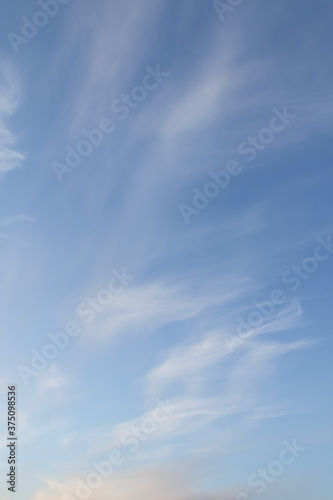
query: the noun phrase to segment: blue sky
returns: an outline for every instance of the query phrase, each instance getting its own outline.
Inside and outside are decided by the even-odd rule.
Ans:
[[[35,15],[43,9],[36,1],[3,5],[1,18],[0,123],[0,314],[1,329],[0,372],[0,424],[4,437],[6,426],[6,384],[18,384],[18,500],[78,500],[77,480],[87,483],[91,500],[185,500],[312,499],[331,500],[332,430],[331,366],[332,348],[331,321],[333,252],[332,195],[332,3],[322,0],[245,1],[221,16],[221,7],[208,0],[72,1],[54,7],[53,17]],[[278,459],[286,444],[296,441],[303,451],[259,494],[248,478]],[[117,449],[122,462],[94,489],[85,478],[96,471],[93,464],[107,461]],[[45,361],[43,350],[60,331],[65,348],[53,347],[54,358]],[[30,32],[24,19],[45,23],[24,40],[11,36]],[[0,451],[1,478],[7,473],[7,452],[2,439]],[[208,188],[212,174],[229,182]],[[2,478],[0,498],[12,498]],[[141,426],[141,436],[135,441],[131,432]],[[40,361],[36,370],[36,350]]]

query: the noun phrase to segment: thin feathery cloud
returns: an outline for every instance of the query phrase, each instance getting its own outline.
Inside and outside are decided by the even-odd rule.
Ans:
[[[302,339],[298,341],[289,343],[269,342],[258,342],[250,343],[248,350],[236,363],[230,374],[229,380],[231,389],[238,392],[240,389],[243,393],[247,387],[250,386],[257,381],[264,378],[270,371],[272,367],[271,361],[278,357],[280,357],[293,351],[308,349],[314,347],[314,342],[309,340]]]
[[[281,332],[288,330],[291,330],[305,326],[305,321],[303,318],[303,312],[302,308],[298,299],[294,299],[279,311],[278,311],[265,321],[262,326],[253,329],[250,336],[252,339],[258,335]]]
[[[231,303],[241,296],[246,288],[246,283],[237,283],[231,284],[229,289],[225,286],[216,292],[218,283],[211,287],[203,287],[194,293],[190,290],[189,286],[172,284],[162,281],[156,281],[145,285],[131,286],[115,297],[108,310],[100,314],[100,318],[92,322],[90,330],[94,332],[94,340],[97,334],[100,338],[108,338],[122,332],[144,331],[150,331],[173,322],[185,320],[204,312],[208,307]]]
[[[228,356],[230,352],[227,345],[224,341],[221,333],[214,332],[205,335],[198,341],[189,345],[180,345],[173,349],[167,359],[160,365],[154,369],[147,375],[146,380],[148,390],[150,394],[158,394],[169,384],[173,382],[184,382],[188,385],[189,383],[193,384],[193,378],[195,378],[205,370],[220,362],[223,357]]]
[[[158,366],[150,371],[145,379],[147,387],[148,393],[152,395],[163,393],[168,386],[172,383],[183,384],[188,387],[194,387],[204,381],[206,373],[225,358],[230,358],[233,351],[230,348],[230,339],[233,338],[236,343],[234,347],[240,347],[243,349],[236,350],[236,356],[241,356],[242,361],[244,358],[244,353],[257,349],[265,344],[255,344],[257,335],[270,334],[296,328],[302,326],[302,310],[297,300],[293,302],[274,315],[273,317],[266,321],[264,325],[259,328],[253,330],[249,338],[244,339],[236,337],[230,337],[226,331],[218,332],[214,331],[203,335],[199,340],[181,344],[173,348],[169,353],[165,360]],[[275,351],[271,352],[278,352],[277,346]],[[282,350],[281,354],[285,352]]]
[[[158,22],[164,10],[165,1],[153,4],[148,0],[141,0],[140,5],[133,1],[129,4],[113,3],[102,0],[97,9],[92,10],[88,7],[73,3],[68,11],[64,25],[63,37],[65,42],[60,49],[54,55],[54,61],[44,82],[46,90],[53,85],[54,78],[59,78],[55,68],[64,67],[72,72],[73,66],[73,58],[75,54],[75,66],[82,76],[75,84],[75,92],[63,108],[63,118],[69,114],[71,118],[67,135],[75,137],[83,127],[88,127],[109,114],[111,101],[131,89],[133,79],[138,71],[142,71],[147,64],[151,63],[152,47],[152,42],[157,35]],[[82,102],[87,103],[83,108]]]
[[[170,414],[164,422],[159,422],[154,432],[149,437],[149,441],[145,443],[145,452],[147,447],[152,448],[151,454],[158,454],[160,450],[161,445],[165,440],[167,444],[172,439],[181,436],[187,436],[197,432],[205,428],[208,423],[221,417],[229,414],[229,409],[221,406],[218,400],[211,398],[193,398],[185,397],[183,398],[175,398],[164,401],[170,409]],[[108,453],[112,450],[124,448],[124,441],[130,430],[141,425],[147,419],[151,419],[154,412],[159,410],[159,405],[156,404],[147,411],[134,418],[119,423],[107,428],[102,428],[94,429],[89,432],[85,432],[83,436],[77,436],[77,439],[87,443],[87,450],[86,455],[90,457]],[[141,456],[135,453],[135,462],[140,462]]]
[[[20,166],[25,158],[23,154],[17,151],[15,147],[16,137],[11,131],[8,124],[9,119],[13,116],[19,106],[21,93],[20,85],[15,75],[11,66],[5,61],[1,61],[1,78],[4,82],[0,87],[0,173],[6,173]]]

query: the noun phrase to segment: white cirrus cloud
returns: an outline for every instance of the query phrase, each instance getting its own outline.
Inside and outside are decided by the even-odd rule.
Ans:
[[[21,91],[19,82],[13,70],[13,69],[7,61],[1,61],[1,79],[3,83],[0,86],[0,173],[5,173],[15,168],[19,167],[24,159],[24,155],[18,151],[15,146],[16,141],[16,137],[11,131],[8,124],[9,119],[14,115],[20,103]]]

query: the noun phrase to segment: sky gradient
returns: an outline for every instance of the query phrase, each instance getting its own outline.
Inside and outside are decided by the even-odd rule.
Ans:
[[[4,481],[8,469],[6,443],[6,384],[18,384],[18,483],[16,500],[246,500],[259,497],[263,500],[331,500],[333,417],[332,390],[332,272],[333,268],[332,173],[332,36],[333,5],[329,0],[231,1],[227,10],[222,3],[204,0],[81,0],[41,2],[19,0],[2,5],[0,59],[0,445],[1,499],[13,498]]]

